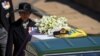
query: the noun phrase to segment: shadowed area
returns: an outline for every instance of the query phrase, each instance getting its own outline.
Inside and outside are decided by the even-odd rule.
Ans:
[[[100,22],[100,13],[92,10],[92,9],[86,7],[76,3],[74,1],[70,0],[45,0],[45,2],[57,2],[61,3],[65,5],[67,5],[78,11],[83,14],[88,15],[90,17],[91,17],[96,20]]]

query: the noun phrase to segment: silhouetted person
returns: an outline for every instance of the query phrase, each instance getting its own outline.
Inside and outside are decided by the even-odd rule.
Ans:
[[[2,0],[0,1],[1,13],[0,23],[8,32],[9,27],[12,22],[14,22],[14,16],[13,9],[12,0]]]
[[[13,10],[12,0],[0,0],[0,10],[1,8],[0,15],[1,15],[0,22],[0,56],[5,56],[6,43],[8,36],[7,35],[10,24],[14,21],[14,17]]]

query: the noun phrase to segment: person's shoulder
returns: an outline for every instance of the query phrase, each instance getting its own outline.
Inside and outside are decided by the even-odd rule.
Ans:
[[[34,25],[36,22],[30,19],[29,18],[29,22],[33,23]]]
[[[29,22],[30,22],[30,26],[37,27],[35,26],[36,22],[30,19]]]
[[[20,19],[16,21],[11,24],[11,26],[15,27],[20,25],[21,24],[21,20]]]

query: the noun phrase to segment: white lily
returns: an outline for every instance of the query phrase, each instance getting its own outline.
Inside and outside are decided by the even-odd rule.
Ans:
[[[67,23],[67,18],[66,17],[62,17],[52,16],[43,16],[42,19],[41,19],[35,24],[38,26],[39,30],[40,33],[45,32],[45,34],[47,34],[52,35],[54,31],[58,31],[62,28],[70,29],[70,28]]]

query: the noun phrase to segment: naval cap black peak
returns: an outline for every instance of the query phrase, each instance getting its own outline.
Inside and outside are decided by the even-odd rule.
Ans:
[[[24,3],[20,3],[19,6],[18,10],[21,11],[29,11],[29,13],[32,9],[31,10],[31,5],[29,3],[23,2]]]

